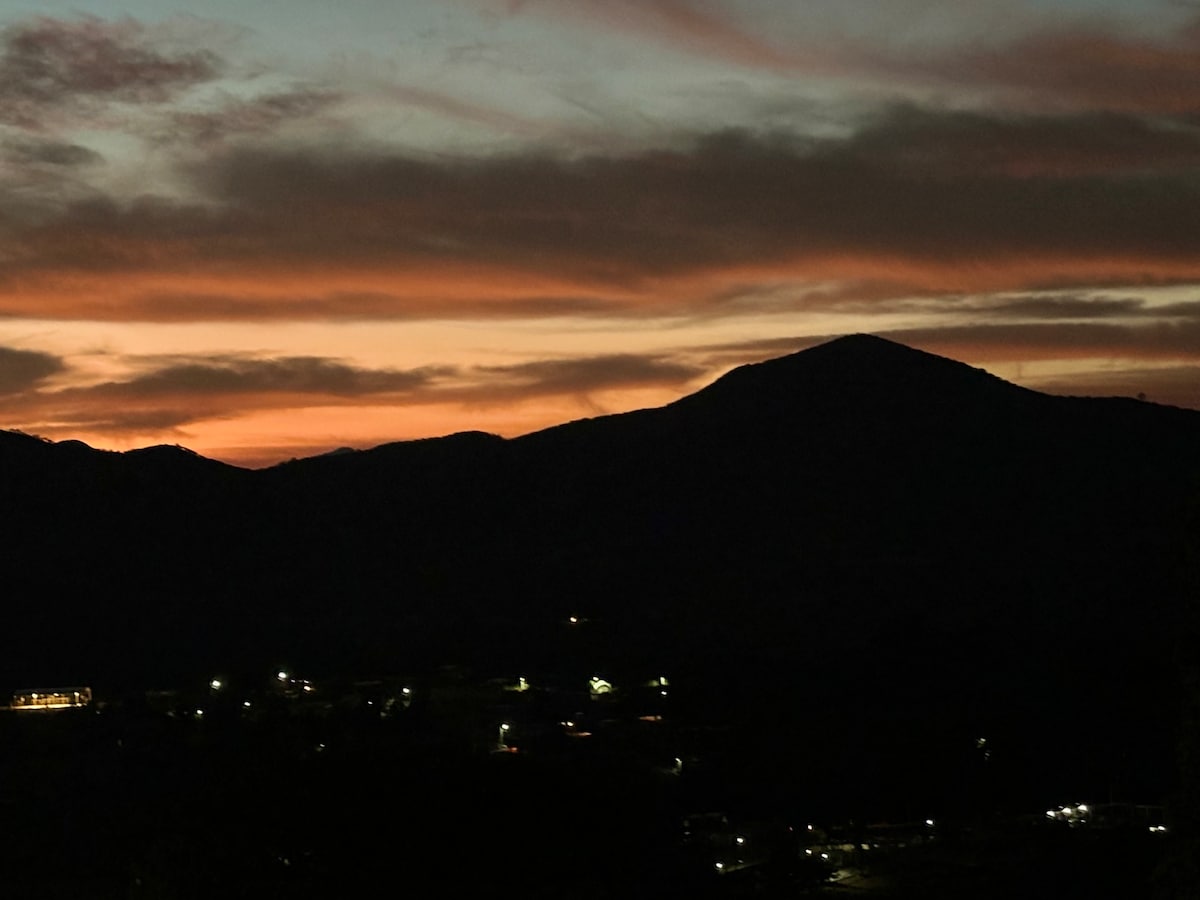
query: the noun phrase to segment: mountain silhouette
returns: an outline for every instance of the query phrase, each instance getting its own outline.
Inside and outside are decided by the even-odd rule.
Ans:
[[[138,683],[287,658],[303,660],[315,670],[405,669],[451,661],[487,668],[564,665],[560,626],[569,614],[597,622],[587,662],[617,667],[659,662],[705,686],[713,706],[754,715],[804,702],[805,716],[868,747],[871,727],[903,720],[931,736],[992,726],[1028,736],[1061,723],[1090,731],[1097,747],[1092,776],[1111,762],[1168,754],[1176,695],[1174,661],[1189,633],[1200,475],[1200,413],[1131,400],[1056,397],[1021,388],[969,366],[863,334],[731,371],[700,391],[663,407],[581,420],[513,439],[473,432],[297,460],[260,471],[239,470],[170,446],[118,454],[0,432],[0,535],[8,560],[8,620],[0,648],[0,683]]]

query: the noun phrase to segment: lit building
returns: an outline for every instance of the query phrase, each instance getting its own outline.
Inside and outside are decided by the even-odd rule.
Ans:
[[[90,687],[64,687],[49,689],[31,689],[15,691],[10,708],[15,711],[43,711],[79,708],[86,706],[92,702],[92,692]]]

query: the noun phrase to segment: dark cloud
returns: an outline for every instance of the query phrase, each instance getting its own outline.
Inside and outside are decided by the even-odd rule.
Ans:
[[[478,384],[460,389],[460,393],[475,401],[520,399],[551,395],[586,395],[600,390],[661,386],[679,386],[703,374],[704,369],[663,355],[611,354],[601,356],[533,361],[505,366],[479,367],[472,371],[478,376]]]
[[[36,129],[42,126],[47,110],[86,101],[162,102],[181,88],[216,77],[221,63],[213,53],[201,50],[173,50],[155,47],[149,31],[131,18],[112,23],[94,18],[59,19],[41,17],[7,27],[0,34],[0,122]]]
[[[565,161],[546,157],[506,157],[466,162],[379,157],[352,159],[266,153],[232,154],[205,176],[210,192],[259,221],[263,235],[299,253],[309,239],[345,256],[472,259],[540,269],[565,269],[585,279],[617,279],[688,269],[836,253],[890,254],[950,261],[1006,256],[1142,254],[1190,259],[1200,247],[1200,191],[1190,167],[1149,178],[1146,174],[1030,178],[940,167],[896,167],[893,158],[865,159],[853,141],[812,144],[789,138],[727,132],[709,136],[687,151]],[[270,227],[286,219],[293,233],[280,235]],[[888,130],[879,127],[872,139],[886,145]]]
[[[233,149],[194,164],[189,176],[207,202],[189,205],[161,200],[78,203],[13,232],[7,241],[15,251],[1,279],[64,271],[112,272],[115,287],[75,298],[53,297],[63,312],[16,305],[29,293],[0,298],[9,313],[168,320],[342,315],[383,317],[524,315],[541,303],[620,312],[714,314],[738,302],[713,300],[719,284],[743,284],[743,301],[765,282],[854,283],[861,298],[1200,281],[1200,183],[1188,156],[1195,137],[1181,126],[1172,137],[1117,116],[1064,117],[1034,128],[1028,120],[927,113],[891,115],[848,139],[816,142],[785,134],[715,133],[682,150],[566,159],[543,154],[464,159],[399,156],[365,151]],[[204,280],[208,291],[156,289],[122,307],[110,298],[145,272]],[[1116,162],[1088,167],[1063,161],[1101,133],[1138,146]],[[1004,165],[958,165],[938,155],[942,139],[960,146],[999,144]],[[262,290],[286,277],[305,284],[306,296]],[[357,273],[372,289],[352,290],[353,278],[322,288],[330,273]],[[719,282],[673,291],[671,280],[715,277]],[[766,305],[787,307],[786,297],[761,296]],[[534,283],[552,299],[540,302]],[[259,288],[240,291],[252,278]]]
[[[96,164],[102,160],[102,156],[94,150],[77,144],[50,140],[19,140],[0,143],[0,155],[11,164],[20,165],[40,165],[67,168]]]
[[[0,347],[0,395],[14,394],[28,390],[47,378],[64,371],[65,367],[61,359],[50,354],[34,351]]]
[[[884,165],[904,167],[934,177],[991,175],[1058,177],[1105,175],[1141,175],[1179,173],[1200,164],[1200,129],[1191,123],[1107,112],[1048,115],[984,113],[979,111],[941,110],[906,105],[887,109],[846,142],[832,147],[833,153]]]
[[[386,393],[403,393],[429,386],[442,369],[378,370],[358,367],[333,359],[317,357],[290,357],[264,359],[229,356],[172,362],[123,382],[106,384],[88,390],[93,396],[116,395],[129,397],[182,396],[223,396],[261,393],[331,395],[338,397],[357,397]]]

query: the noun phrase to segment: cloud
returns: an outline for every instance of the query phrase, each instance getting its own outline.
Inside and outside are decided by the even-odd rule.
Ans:
[[[584,0],[575,3],[543,2],[536,2],[506,3],[511,14],[524,14],[535,8],[543,14],[589,23],[597,23],[619,32],[646,37],[679,49],[743,65],[788,69],[799,68],[800,60],[793,54],[783,51],[738,25],[729,18],[708,12],[682,0]]]
[[[0,142],[0,155],[8,163],[18,166],[48,166],[58,168],[71,168],[90,165],[100,162],[103,158],[98,152],[78,144],[53,140],[25,139]]]
[[[0,277],[0,311],[10,315],[175,321],[250,318],[527,316],[546,310],[631,315],[712,315],[761,303],[774,310],[832,301],[813,294],[788,304],[786,291],[762,286],[840,284],[844,302],[906,296],[1200,282],[1200,184],[1194,175],[1200,137],[1186,127],[1163,127],[1120,116],[1009,117],[901,109],[873,121],[843,140],[726,130],[702,136],[687,148],[569,158],[534,152],[469,158],[404,155],[376,148],[233,146],[189,163],[185,171],[195,202],[150,197],[124,203],[109,199],[43,207],[21,219],[20,205],[7,209],[10,256]]]
[[[223,396],[260,393],[331,395],[337,397],[359,397],[372,394],[406,392],[428,385],[438,372],[434,369],[420,369],[403,371],[366,369],[323,357],[288,357],[264,359],[229,356],[216,356],[199,359],[175,361],[128,380],[91,389],[95,397],[110,392],[130,397],[182,396]]]
[[[293,123],[307,121],[330,109],[344,98],[338,91],[316,87],[298,87],[284,91],[269,93],[247,99],[229,96],[213,110],[182,110],[171,113],[166,120],[166,126],[156,137],[157,142],[210,145],[248,136],[261,136]]]
[[[1011,4],[963,4],[961,9],[945,9],[945,4],[897,3],[865,13],[846,4],[797,4],[795,9],[764,16],[758,11],[684,0],[578,0],[572,3],[526,2],[508,4],[509,13],[537,13],[599,26],[711,60],[785,76],[834,76],[853,89],[885,84],[889,92],[916,95],[933,87],[963,97],[982,95],[1018,109],[1115,111],[1135,113],[1191,114],[1200,108],[1200,19],[1185,20],[1173,30],[1143,28],[1135,15],[1067,14],[1060,8],[1014,10]]]
[[[34,351],[10,348],[0,346],[0,395],[9,395],[28,390],[48,378],[65,370],[62,360],[50,354]]]
[[[512,365],[476,367],[471,373],[477,384],[451,392],[474,402],[493,402],[535,398],[550,395],[586,395],[605,390],[662,386],[677,387],[703,374],[703,368],[658,354],[610,354],[597,356],[560,359],[536,360]]]
[[[384,402],[395,403],[436,382],[448,369],[427,368],[407,370],[369,369],[322,357],[291,357],[261,358],[233,355],[216,355],[199,357],[137,358],[127,361],[136,371],[128,378],[88,386],[17,393],[16,389],[32,387],[36,379],[29,377],[17,384],[0,411],[28,423],[53,422],[55,427],[111,433],[152,431],[177,433],[179,427],[208,418],[226,418],[256,409],[279,409],[307,405]],[[4,372],[4,356],[0,356],[0,372]]]
[[[1190,114],[1200,110],[1200,20],[1195,20],[1167,37],[1140,34],[1111,23],[1043,29],[997,44],[978,42],[932,58],[910,60],[897,66],[900,73],[930,77],[953,84],[994,90],[1006,94],[1009,100],[1024,106],[1085,109],[1164,114]]]
[[[6,27],[0,34],[0,122],[36,130],[43,126],[46,111],[96,101],[163,102],[182,88],[217,77],[221,60],[206,50],[174,50],[155,47],[152,32],[132,19],[111,22],[85,17],[68,20],[40,17]]]
[[[1104,176],[1141,176],[1178,174],[1200,163],[1200,129],[1190,124],[1108,112],[1044,115],[989,113],[959,110],[941,110],[907,104],[887,108],[834,150],[837,154],[876,164],[897,167],[938,177],[1005,176],[1015,178],[1063,178]]]
[[[885,330],[877,333],[893,340],[956,358],[978,361],[1030,361],[1042,359],[1087,359],[1200,360],[1200,319],[1177,321],[1153,321],[1134,323],[1082,322],[1039,322],[1004,324],[985,323]]]
[[[431,366],[407,370],[368,368],[324,357],[257,357],[238,355],[183,357],[143,357],[126,360],[135,370],[128,378],[87,386],[53,390],[20,390],[36,387],[33,361],[20,358],[29,371],[23,380],[13,375],[10,394],[0,408],[9,419],[43,432],[62,428],[117,434],[125,432],[178,434],[181,428],[203,420],[239,416],[253,411],[318,406],[383,406],[399,408],[440,404],[473,406],[514,403],[554,396],[570,397],[591,405],[593,393],[610,390],[681,385],[703,373],[702,368],[661,355],[616,354],[573,358],[536,360],[500,366]],[[6,372],[6,356],[0,354],[0,377]]]

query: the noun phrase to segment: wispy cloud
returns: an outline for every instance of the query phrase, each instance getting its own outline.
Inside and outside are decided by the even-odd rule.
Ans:
[[[142,357],[125,361],[135,370],[129,377],[87,386],[40,391],[38,382],[63,370],[62,362],[45,354],[4,349],[0,356],[0,412],[23,423],[52,423],[51,430],[70,428],[112,433],[149,431],[170,434],[201,420],[243,415],[247,412],[309,406],[388,406],[397,408],[441,404],[476,406],[520,402],[554,396],[571,397],[588,406],[593,394],[628,388],[679,386],[703,373],[703,368],[659,354],[625,354],[534,360],[508,365],[472,366],[430,366],[404,370],[364,367],[336,359],[316,357],[258,357],[232,354],[192,357]]]

